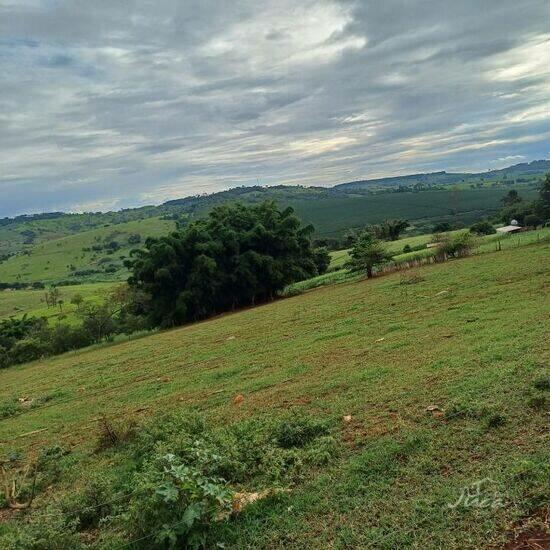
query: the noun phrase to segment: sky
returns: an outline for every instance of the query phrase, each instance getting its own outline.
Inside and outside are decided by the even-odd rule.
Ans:
[[[550,1],[544,0],[127,0],[0,0],[0,217],[42,211],[97,211],[137,206],[244,185],[304,184],[326,186],[353,180],[432,171],[480,171],[550,157]]]

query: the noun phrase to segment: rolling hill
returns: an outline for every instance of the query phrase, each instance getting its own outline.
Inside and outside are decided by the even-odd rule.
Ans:
[[[19,254],[9,258],[0,264],[0,282],[27,282],[38,281],[48,283],[53,282],[106,281],[121,280],[128,274],[122,263],[133,248],[138,247],[146,238],[164,235],[175,228],[175,222],[156,218],[149,218],[141,220],[106,226],[43,242],[32,247]],[[131,236],[139,236],[139,242],[132,242]]]
[[[247,204],[274,199],[282,206],[293,206],[303,220],[314,224],[318,237],[340,237],[349,227],[361,227],[368,223],[376,223],[388,217],[400,216],[413,220],[418,233],[428,232],[435,221],[451,221],[455,223],[468,224],[492,213],[499,208],[501,198],[510,188],[516,188],[528,199],[535,195],[534,189],[544,173],[550,170],[550,161],[537,161],[479,174],[451,174],[444,172],[360,181],[328,187],[275,186],[269,187],[256,186],[235,188],[227,191],[172,200],[158,206],[148,206],[111,212],[95,212],[80,214],[48,213],[0,219],[0,260],[48,241],[100,228],[109,225],[113,226],[152,218],[191,219],[202,216],[215,205],[238,200]]]

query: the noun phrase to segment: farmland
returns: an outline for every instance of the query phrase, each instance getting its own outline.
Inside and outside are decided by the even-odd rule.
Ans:
[[[211,546],[220,541],[232,548],[312,547],[435,548],[473,548],[503,544],[511,525],[537,513],[544,502],[549,456],[546,436],[545,391],[548,386],[547,309],[549,243],[542,242],[420,268],[418,283],[404,286],[400,274],[325,287],[309,293],[129,342],[67,354],[53,359],[12,367],[1,373],[0,400],[5,408],[23,395],[37,406],[16,405],[0,423],[0,439],[5,450],[32,457],[41,448],[59,445],[67,452],[58,481],[34,500],[37,510],[72,493],[84,494],[91,474],[110,477],[114,471],[126,476],[134,466],[123,447],[100,453],[95,450],[98,417],[133,419],[139,424],[162,411],[181,411],[202,416],[215,431],[229,424],[244,430],[250,420],[277,422],[292,411],[323,420],[329,427],[333,447],[327,458],[313,466],[306,460],[298,477],[278,483],[285,491],[247,507],[241,514],[214,525],[208,535]],[[498,488],[504,505],[493,507],[448,507],[458,500],[463,488],[488,477]],[[0,527],[5,536],[19,528],[14,518]],[[254,482],[241,482],[237,489],[255,491],[265,489]],[[246,438],[241,445],[254,445]]]
[[[7,290],[0,293],[0,320],[11,316],[19,317],[25,314],[37,317],[46,317],[51,324],[59,321],[68,322],[74,322],[76,318],[77,307],[71,303],[71,299],[78,294],[87,302],[95,302],[104,300],[108,293],[117,283],[89,283],[85,284],[59,287],[59,298],[62,302],[62,306],[48,307],[45,298],[46,290]]]
[[[0,263],[0,282],[27,282],[38,281],[51,283],[65,280],[108,281],[124,279],[128,272],[123,266],[123,260],[128,257],[131,250],[140,245],[127,242],[131,235],[139,235],[142,243],[146,237],[153,237],[163,235],[175,228],[175,222],[152,218],[94,229],[57,239],[49,240],[35,246],[20,254]],[[116,243],[116,248],[109,248],[109,243]]]

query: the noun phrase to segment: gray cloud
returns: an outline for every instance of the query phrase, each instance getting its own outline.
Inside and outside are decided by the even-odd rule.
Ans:
[[[0,71],[3,76],[0,97],[0,215],[52,209],[91,210],[160,202],[167,199],[239,185],[289,183],[327,185],[353,179],[438,169],[475,170],[549,156],[550,135],[550,6],[546,0],[517,2],[509,0],[416,0],[354,0],[245,0],[237,2],[157,0],[153,2],[6,0],[0,6]]]

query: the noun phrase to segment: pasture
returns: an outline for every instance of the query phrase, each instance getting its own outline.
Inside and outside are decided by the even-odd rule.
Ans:
[[[157,237],[166,234],[175,227],[175,223],[157,218],[148,219],[107,226],[44,242],[8,259],[0,264],[0,282],[29,282],[38,281],[52,283],[62,280],[83,280],[90,282],[114,281],[124,279],[128,273],[122,264],[133,248],[139,247],[141,243],[135,244],[127,242],[131,235],[140,235],[142,244],[147,237]],[[106,246],[114,241],[119,248],[110,249]]]
[[[139,424],[164,411],[183,411],[203,417],[209,426],[246,426],[251,419],[276,421],[295,412],[326,421],[336,447],[316,466],[302,465],[301,474],[289,484],[274,484],[285,490],[247,507],[242,513],[214,525],[208,534],[210,546],[223,542],[226,548],[328,547],[339,548],[475,548],[504,544],[512,527],[539,515],[548,496],[547,388],[549,384],[548,317],[549,243],[543,242],[418,268],[415,284],[406,284],[401,273],[321,288],[316,291],[129,342],[81,351],[0,371],[0,402],[11,411],[0,423],[0,441],[4,452],[33,456],[42,448],[58,445],[68,453],[58,481],[35,498],[37,510],[67,495],[86,491],[86,476],[126,475],[133,466],[122,449],[99,454],[95,448],[102,414],[113,421],[130,418]],[[457,505],[464,488],[486,478],[498,489],[501,505],[482,507]],[[0,525],[0,534],[19,528],[15,517]],[[22,395],[37,406],[13,405]],[[267,487],[243,484],[238,490],[258,491]],[[254,445],[254,440],[243,439],[242,445]],[[83,533],[94,544],[95,535]]]

